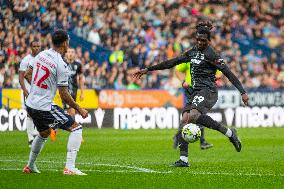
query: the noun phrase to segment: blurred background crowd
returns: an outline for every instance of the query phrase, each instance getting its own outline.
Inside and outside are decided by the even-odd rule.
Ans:
[[[226,61],[230,68],[247,88],[261,88],[284,89],[284,5],[283,0],[158,0],[120,0],[115,1],[99,0],[12,0],[0,0],[0,87],[7,88],[19,88],[18,75],[18,69],[20,61],[29,52],[28,45],[34,39],[40,39],[43,49],[51,47],[51,32],[57,28],[63,28],[78,38],[83,40],[92,47],[86,50],[82,43],[73,46],[76,50],[76,59],[84,66],[85,84],[87,88],[102,89],[106,88],[125,89],[149,89],[154,88],[172,90],[180,87],[181,83],[176,77],[173,69],[153,72],[140,81],[134,83],[129,75],[134,69],[146,67],[174,57],[193,46],[194,42],[195,26],[197,22],[205,17],[210,19],[213,23],[211,44],[221,55]],[[105,60],[100,61],[92,56],[98,48],[102,48],[110,53]],[[226,78],[221,75],[217,82],[218,87],[232,87]]]

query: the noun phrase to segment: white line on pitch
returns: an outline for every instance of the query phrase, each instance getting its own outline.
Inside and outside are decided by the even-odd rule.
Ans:
[[[99,166],[114,167],[130,169],[135,169],[133,170],[85,170],[83,171],[90,172],[128,172],[157,173],[165,174],[174,173],[171,171],[157,171],[149,169],[132,166],[128,166],[112,164],[98,164],[90,162],[81,162],[83,163],[78,163],[76,164],[83,165],[90,165]],[[197,175],[220,175],[239,176],[269,176],[280,177],[284,177],[284,174],[280,173],[281,174],[263,173],[238,173],[218,172],[207,172],[209,171],[204,172],[200,172],[190,171],[190,168],[188,174]],[[39,161],[37,162],[44,163],[63,164],[65,162],[41,160],[43,161]],[[24,163],[27,161],[19,160],[1,160],[0,158],[0,162],[19,162]],[[6,168],[8,169],[2,168],[0,168],[0,170],[20,170],[22,169]],[[51,169],[45,169],[43,170],[52,171],[59,171],[61,170]]]
[[[165,174],[172,173],[172,171],[157,171],[149,169],[137,167],[135,166],[118,165],[116,164],[101,164],[93,163],[91,162],[87,163],[81,162],[83,163],[78,163],[76,164],[83,165],[88,165],[99,166],[114,167],[130,169],[133,169],[133,171],[129,170],[86,170],[84,171],[97,172],[136,172],[153,173],[158,173]],[[64,164],[64,162],[52,161],[48,161],[44,160],[42,161],[38,161],[36,162],[45,163],[62,164]],[[0,160],[0,162],[19,162],[24,163],[27,161],[19,160]]]

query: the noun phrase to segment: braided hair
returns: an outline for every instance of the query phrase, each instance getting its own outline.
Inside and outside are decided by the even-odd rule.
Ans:
[[[211,40],[211,32],[210,32],[213,27],[212,22],[208,20],[203,21],[205,20],[201,21],[196,25],[196,28],[197,32],[195,33],[202,34],[206,34],[209,41]]]

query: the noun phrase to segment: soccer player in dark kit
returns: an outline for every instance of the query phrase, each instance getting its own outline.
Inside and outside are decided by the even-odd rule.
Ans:
[[[223,60],[214,50],[210,44],[211,32],[210,33],[211,27],[205,22],[201,22],[196,27],[196,44],[189,50],[177,57],[135,72],[133,75],[133,79],[140,79],[142,75],[146,74],[150,71],[157,70],[169,69],[184,62],[191,62],[191,71],[192,79],[191,77],[193,92],[191,96],[190,95],[189,103],[184,107],[180,126],[175,138],[180,150],[180,159],[173,164],[174,167],[189,167],[188,158],[188,143],[182,139],[181,131],[184,125],[191,123],[204,126],[208,128],[216,130],[227,136],[232,144],[233,144],[237,152],[241,151],[242,146],[235,129],[231,128],[227,128],[217,122],[207,115],[206,114],[215,104],[217,102],[218,98],[217,88],[215,82],[215,74],[217,69],[221,71],[239,91],[241,94],[242,100],[247,106],[249,98],[237,77],[233,74]]]

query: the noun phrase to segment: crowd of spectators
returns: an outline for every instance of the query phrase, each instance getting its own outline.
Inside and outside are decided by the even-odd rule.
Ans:
[[[17,71],[21,60],[29,51],[28,46],[33,39],[39,39],[44,49],[51,47],[51,32],[57,28],[63,28],[93,44],[93,48],[83,52],[80,46],[75,47],[77,58],[83,65],[85,77],[86,87],[98,89],[108,88],[125,89],[157,88],[170,90],[181,86],[174,73],[173,69],[153,72],[140,81],[134,83],[129,74],[138,67],[142,68],[174,57],[194,45],[195,26],[198,20],[206,18],[212,20],[213,26],[211,43],[226,61],[231,69],[247,88],[284,88],[284,4],[282,0],[250,0],[246,1],[238,0],[130,0],[111,1],[91,0],[33,0],[29,1],[23,0],[0,0],[0,87],[11,88],[19,87]],[[95,60],[91,58],[90,53],[96,49],[96,44],[112,51],[108,61],[100,64]],[[235,40],[261,45],[273,49],[278,49],[277,53],[268,54],[262,50],[253,48],[247,53],[242,52],[239,44]],[[216,84],[220,87],[232,87],[229,81],[221,75]]]

